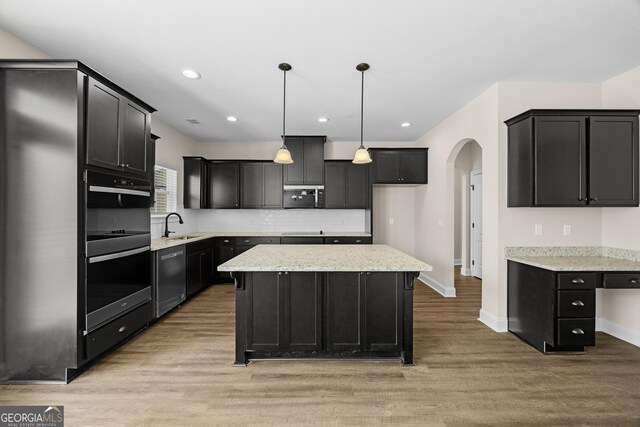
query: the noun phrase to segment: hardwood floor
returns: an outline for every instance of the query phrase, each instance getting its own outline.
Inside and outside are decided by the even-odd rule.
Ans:
[[[445,299],[422,283],[416,282],[414,315],[415,367],[404,367],[395,362],[319,361],[257,361],[245,368],[234,367],[234,293],[232,284],[215,285],[124,345],[68,385],[56,386],[0,386],[0,405],[65,405],[66,426],[136,426],[283,425],[287,424],[465,426],[559,425],[640,426],[640,349],[602,333],[597,334],[597,346],[582,354],[542,355],[510,334],[494,332],[477,320],[480,307],[480,280],[458,276],[456,282],[458,297]]]

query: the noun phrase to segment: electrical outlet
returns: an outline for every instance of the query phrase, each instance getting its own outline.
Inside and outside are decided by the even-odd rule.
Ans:
[[[543,228],[542,224],[535,224],[534,229],[534,235],[537,236],[541,236],[543,233]]]
[[[444,227],[444,223],[442,219],[439,219],[438,222],[438,227],[442,228]]]
[[[393,217],[390,217],[389,219],[389,223],[390,225],[394,225],[394,221],[395,222]]]
[[[570,225],[566,225],[566,223],[563,227],[563,235],[566,236],[570,236],[572,233],[572,226]]]

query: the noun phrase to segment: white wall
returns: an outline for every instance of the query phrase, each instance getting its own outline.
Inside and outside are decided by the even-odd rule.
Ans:
[[[5,59],[50,59],[51,57],[42,51],[32,46],[16,37],[12,34],[0,28],[0,58]]]
[[[608,290],[599,293],[597,304],[599,308],[598,316],[603,319],[601,328],[607,332],[615,334],[640,345],[640,293],[636,290]],[[602,208],[602,242],[603,246],[640,250],[640,208]],[[640,66],[607,81],[602,84],[602,108],[621,109],[640,109]]]

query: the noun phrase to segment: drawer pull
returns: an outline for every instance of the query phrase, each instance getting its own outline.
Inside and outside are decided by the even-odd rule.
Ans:
[[[572,330],[572,333],[578,335],[584,335],[584,333],[583,329],[579,328],[576,328]]]
[[[572,302],[573,307],[574,306],[578,306],[583,307],[585,304],[580,300],[576,300]]]
[[[356,243],[361,243],[362,241],[363,240],[360,239],[356,240]]]
[[[573,279],[572,282],[574,284],[583,284],[585,283],[583,279],[581,278],[575,278],[577,279]]]
[[[245,243],[250,243],[250,240],[244,240]]]
[[[124,332],[127,328],[126,326],[121,326],[118,330],[119,334],[120,333]]]
[[[631,278],[629,282],[632,284],[636,284],[638,283],[638,279],[634,278],[632,280]]]

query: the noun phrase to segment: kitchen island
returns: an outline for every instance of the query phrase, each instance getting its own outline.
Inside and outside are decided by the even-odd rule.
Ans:
[[[420,271],[432,271],[431,266],[386,245],[259,245],[219,266],[217,270],[233,272],[236,291],[236,365],[244,367],[250,360],[282,358],[291,359],[299,358],[398,359],[404,364],[413,364],[413,281]]]

